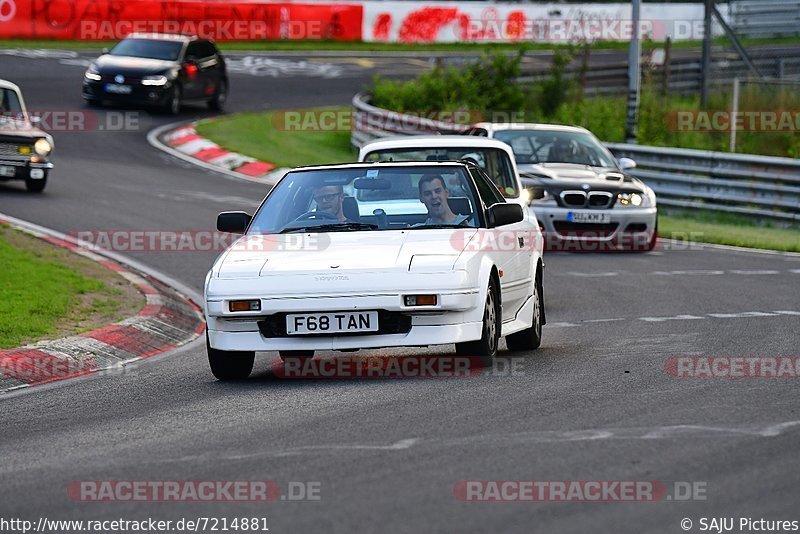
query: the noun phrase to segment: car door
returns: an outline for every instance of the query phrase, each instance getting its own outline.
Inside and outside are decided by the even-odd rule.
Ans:
[[[501,274],[500,281],[500,288],[502,303],[502,321],[506,323],[515,319],[519,311],[532,294],[532,278],[533,274],[532,261],[533,248],[536,244],[535,235],[526,218],[520,222],[489,229],[481,228],[475,238],[480,239],[480,250],[491,256]],[[479,195],[487,207],[499,203],[506,203],[506,200],[486,173],[478,167],[472,167],[470,171],[475,181]]]
[[[183,87],[183,96],[187,99],[196,99],[201,97],[203,93],[203,81],[200,72],[199,64],[201,57],[200,41],[193,41],[188,44],[182,65],[182,69],[185,74],[185,79]]]
[[[204,40],[198,41],[198,50],[199,56],[197,62],[198,69],[201,82],[201,97],[211,97],[216,92],[220,77],[221,60],[214,46],[210,41]]]

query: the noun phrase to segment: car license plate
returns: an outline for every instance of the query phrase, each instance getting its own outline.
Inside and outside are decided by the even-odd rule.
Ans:
[[[339,312],[304,314],[289,314],[286,318],[286,324],[287,334],[293,335],[373,332],[378,330],[378,311],[366,311],[364,312]]]
[[[106,84],[105,87],[105,91],[109,93],[124,94],[130,94],[132,91],[132,87],[128,85]]]
[[[568,221],[578,223],[590,223],[599,224],[610,223],[611,218],[609,213],[595,212],[568,212]]]
[[[15,168],[11,166],[0,166],[0,176],[7,177],[13,177],[15,174]]]

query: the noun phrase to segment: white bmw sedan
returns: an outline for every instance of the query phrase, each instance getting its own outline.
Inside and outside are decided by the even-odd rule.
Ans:
[[[521,205],[507,202],[480,166],[462,162],[402,162],[301,167],[288,172],[269,193],[254,215],[228,211],[218,215],[217,230],[245,234],[216,260],[206,279],[204,292],[207,327],[207,350],[212,373],[220,380],[243,379],[250,375],[256,351],[278,351],[283,360],[311,358],[318,351],[455,344],[457,354],[478,358],[482,365],[491,364],[503,335],[510,350],[537,349],[545,320],[542,289],[542,238],[539,228],[524,218]],[[358,202],[368,200],[371,214],[359,209]]]

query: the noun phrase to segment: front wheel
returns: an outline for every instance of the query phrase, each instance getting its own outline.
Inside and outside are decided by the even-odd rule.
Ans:
[[[493,363],[497,352],[500,335],[500,308],[496,283],[492,277],[487,290],[487,295],[484,308],[482,327],[482,335],[480,340],[460,343],[456,343],[456,351],[458,355],[473,357],[477,357],[482,367],[490,367]]]
[[[25,178],[25,183],[26,187],[29,192],[42,192],[46,186],[48,173],[46,171],[43,177],[39,179],[34,179],[29,177]]]
[[[210,368],[215,378],[222,381],[246,379],[250,374],[254,365],[255,351],[224,351],[211,348],[208,337],[208,333],[206,331],[206,345]]]
[[[540,346],[542,338],[543,314],[543,304],[542,287],[540,278],[538,276],[533,286],[533,296],[532,327],[513,334],[506,336],[506,342],[509,350],[514,351],[534,350]]]
[[[175,85],[165,106],[165,112],[171,115],[178,115],[181,109],[181,105],[182,91],[179,85]]]

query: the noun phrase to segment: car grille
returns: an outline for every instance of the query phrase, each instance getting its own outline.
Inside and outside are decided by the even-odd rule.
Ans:
[[[399,312],[393,312],[385,310],[378,310],[378,321],[379,327],[378,331],[368,332],[360,332],[348,333],[295,335],[289,336],[286,331],[286,317],[289,313],[279,313],[266,317],[256,322],[262,336],[266,338],[295,337],[330,337],[351,336],[385,334],[399,334],[408,333],[411,328],[411,317]],[[291,312],[294,314],[304,312]]]
[[[19,148],[20,144],[4,142],[0,142],[0,156],[9,156],[24,157],[26,156],[19,153]],[[31,149],[32,154],[32,145],[28,145]]]
[[[125,74],[122,84],[127,85],[133,85],[141,83],[142,77],[140,76],[126,76]],[[101,76],[101,81],[105,83],[117,83],[114,78],[115,78],[116,74],[105,74]]]
[[[608,237],[614,233],[618,227],[618,223],[606,223],[602,224],[586,223],[577,223],[565,221],[554,221],[554,228],[559,233],[571,237],[599,238],[604,237]]]
[[[562,202],[565,207],[606,209],[612,207],[614,202],[614,195],[606,191],[562,191],[560,195]]]

